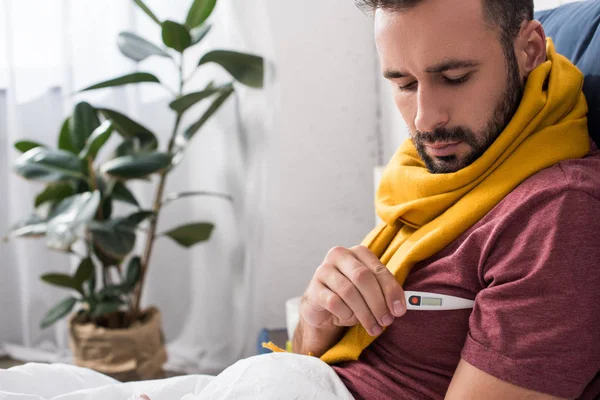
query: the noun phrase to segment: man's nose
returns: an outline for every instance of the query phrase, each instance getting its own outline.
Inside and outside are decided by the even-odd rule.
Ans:
[[[419,88],[417,104],[417,111],[414,123],[417,130],[421,132],[432,132],[447,125],[449,121],[449,115],[443,100],[440,96],[433,91],[423,87],[423,85]]]

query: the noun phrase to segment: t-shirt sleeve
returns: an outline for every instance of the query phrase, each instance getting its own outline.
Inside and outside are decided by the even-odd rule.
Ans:
[[[600,369],[600,200],[583,191],[567,191],[523,208],[506,219],[486,250],[487,256],[480,265],[480,277],[485,288],[477,295],[469,323],[469,333],[461,355],[466,362],[500,379],[522,387],[560,397],[577,398]]]

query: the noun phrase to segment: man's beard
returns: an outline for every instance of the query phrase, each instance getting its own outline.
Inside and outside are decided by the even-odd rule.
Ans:
[[[492,117],[477,136],[473,131],[465,127],[442,128],[429,132],[423,132],[417,131],[411,138],[421,158],[430,172],[437,174],[455,172],[470,165],[477,159],[482,156],[504,130],[516,112],[523,96],[524,84],[520,77],[518,65],[514,51],[506,52],[508,73],[506,87],[502,97],[495,109]],[[439,142],[463,142],[471,147],[471,152],[461,159],[454,155],[439,157],[430,157],[425,150],[425,143]]]

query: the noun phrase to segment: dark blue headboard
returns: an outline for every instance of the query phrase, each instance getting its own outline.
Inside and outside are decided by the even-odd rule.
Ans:
[[[585,1],[566,4],[554,9],[536,12],[535,19],[539,20],[543,25],[547,35],[552,38],[559,53],[569,58],[585,74],[584,92],[586,96],[589,108],[588,123],[590,134],[596,143],[600,146],[600,0],[587,0]]]

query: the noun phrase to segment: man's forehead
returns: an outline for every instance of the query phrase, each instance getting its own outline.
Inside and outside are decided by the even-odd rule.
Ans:
[[[478,60],[483,53],[487,52],[491,41],[497,42],[496,33],[491,30],[484,20],[481,0],[425,0],[418,5],[400,12],[389,10],[377,10],[374,15],[376,44],[383,63],[384,70],[392,67],[397,68],[405,64],[413,64],[423,70],[432,69],[438,65],[449,60]]]
[[[484,13],[484,4],[483,0],[430,0],[412,1],[406,0],[406,3],[412,3],[413,5],[409,7],[401,7],[402,1],[398,1],[398,7],[391,7],[377,8],[374,14],[376,22],[380,18],[396,17],[414,14],[423,22],[427,20],[435,20],[435,18],[441,16],[449,21],[453,20],[462,21],[483,21]]]

